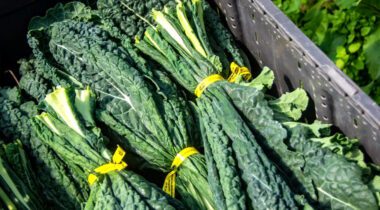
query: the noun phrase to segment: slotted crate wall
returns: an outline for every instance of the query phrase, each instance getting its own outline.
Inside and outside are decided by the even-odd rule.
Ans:
[[[308,92],[314,102],[317,119],[334,125],[343,131],[347,136],[359,138],[365,149],[374,162],[380,163],[380,108],[362,90],[334,65],[332,61],[310,40],[269,0],[214,0],[224,15],[229,27],[236,39],[243,43],[257,60],[261,67],[267,66],[274,70],[276,78],[275,83],[280,94],[301,86]]]

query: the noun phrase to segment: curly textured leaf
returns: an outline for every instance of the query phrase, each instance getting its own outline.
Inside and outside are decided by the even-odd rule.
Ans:
[[[226,90],[227,82],[220,82],[207,89],[207,93],[198,99],[199,103],[210,104],[207,112],[215,112],[215,117],[219,122],[222,128],[229,139],[233,139],[231,146],[237,161],[241,177],[247,187],[246,192],[252,203],[251,205],[256,208],[295,208],[294,198],[292,193],[285,182],[264,153],[260,146],[256,142],[255,138],[245,122],[240,116],[233,106],[233,104],[226,97]]]
[[[211,104],[205,103],[202,101],[198,101],[198,110],[202,128],[203,128],[202,134],[204,137],[204,142],[206,155],[209,171],[209,181],[213,189],[214,197],[218,200],[217,204],[219,209],[225,209],[229,208],[234,209],[246,209],[246,194],[242,188],[242,180],[239,173],[237,160],[234,158],[235,154],[231,146],[232,142],[223,129],[222,124],[218,123],[217,117],[214,112],[206,111],[208,110],[212,110]]]
[[[245,86],[253,87],[259,90],[268,89],[269,89],[272,87],[274,80],[274,74],[272,70],[267,67],[264,67],[258,76],[253,79],[249,82],[245,82],[243,78],[243,77],[240,76],[235,82],[239,84]]]
[[[377,209],[378,207],[374,196],[371,190],[363,183],[362,178],[361,170],[356,164],[348,162],[344,157],[333,153],[329,150],[308,139],[308,135],[306,130],[300,127],[296,127],[291,130],[292,135],[289,141],[289,146],[298,151],[302,152],[305,163],[303,170],[304,174],[312,179],[316,190],[318,194],[318,205],[324,208],[339,209]]]
[[[294,120],[298,120],[302,117],[302,112],[305,111],[308,105],[309,98],[308,97],[305,90],[301,89],[302,88],[298,88],[293,91],[282,95],[281,94],[280,98],[272,100],[268,102],[270,107],[274,111],[275,119],[281,122]]]
[[[22,76],[19,82],[19,87],[25,91],[28,94],[34,98],[38,101],[43,99],[46,94],[51,91],[51,86],[45,78],[44,78],[34,70],[34,61],[32,60],[21,60],[19,61],[20,67],[20,72]]]
[[[37,16],[39,17],[34,17],[29,23],[28,30],[30,31],[37,30],[41,30],[49,27],[52,23],[62,21],[68,19],[78,18],[81,19],[87,19],[91,18],[91,11],[88,7],[83,4],[77,2],[73,2],[71,3],[63,4],[59,3],[54,7],[48,10],[47,11],[45,16],[43,17]]]

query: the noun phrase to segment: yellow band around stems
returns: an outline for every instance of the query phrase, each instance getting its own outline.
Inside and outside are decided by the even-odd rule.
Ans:
[[[243,66],[242,67],[237,64],[238,63],[232,62],[231,61],[230,67],[231,73],[229,77],[228,76],[228,81],[231,82],[235,82],[237,77],[239,76],[243,76],[245,80],[250,80],[252,77],[252,75],[248,68]]]
[[[172,163],[171,168],[173,168],[173,170],[167,174],[167,175],[164,181],[163,187],[163,191],[170,195],[170,196],[175,197],[175,185],[176,181],[175,181],[177,169],[183,163],[184,159],[185,161],[189,156],[200,153],[193,147],[187,147],[179,152],[175,157]]]
[[[217,74],[212,74],[201,81],[197,86],[194,92],[197,97],[200,97],[204,90],[210,85],[216,82],[224,79],[221,75]]]
[[[87,179],[90,186],[95,183],[98,179],[97,173],[98,174],[106,174],[113,171],[120,171],[127,167],[127,164],[123,161],[122,160],[125,155],[125,151],[119,146],[118,146],[112,158],[112,162],[104,164],[100,166],[95,169],[94,170],[95,173],[91,173],[89,174]]]
[[[231,73],[227,80],[227,81],[232,83],[235,82],[237,77],[239,76],[243,76],[245,80],[250,80],[252,77],[252,75],[248,68],[243,66],[242,67],[237,64],[238,63],[232,62],[231,61],[230,67]],[[216,82],[224,79],[221,75],[217,74],[212,74],[201,81],[197,86],[194,92],[194,94],[198,97],[200,97],[206,88],[210,85]]]

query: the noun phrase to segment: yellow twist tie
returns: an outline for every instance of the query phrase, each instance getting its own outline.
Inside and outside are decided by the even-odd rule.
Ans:
[[[182,161],[186,160],[189,156],[200,153],[193,147],[187,147],[179,152],[175,157],[172,163],[171,168],[173,168],[174,169],[170,172],[169,172],[164,181],[163,187],[163,191],[170,195],[170,196],[175,197],[175,182],[176,174],[178,167],[184,162]]]
[[[88,182],[90,186],[96,181],[98,180],[98,176],[96,174],[101,174],[106,174],[113,171],[120,171],[127,167],[127,164],[123,161],[122,160],[125,155],[125,151],[119,146],[117,146],[117,148],[112,158],[112,162],[104,164],[98,167],[94,170],[95,174],[91,172],[88,176]]]
[[[212,74],[201,81],[197,86],[194,92],[197,97],[200,97],[204,90],[210,85],[216,82],[224,79],[221,75],[217,74]]]
[[[231,82],[235,82],[237,77],[239,76],[243,76],[245,80],[250,80],[252,77],[252,75],[248,68],[243,66],[243,67],[240,66],[234,62],[231,62],[230,66],[231,72],[230,76],[228,77],[228,81]]]

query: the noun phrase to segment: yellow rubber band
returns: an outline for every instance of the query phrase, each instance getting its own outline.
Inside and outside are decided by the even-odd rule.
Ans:
[[[250,80],[252,77],[252,75],[248,68],[243,66],[243,67],[240,66],[236,63],[235,62],[231,62],[230,67],[231,73],[229,77],[228,76],[228,81],[231,82],[235,82],[237,77],[239,76],[243,76],[245,78],[243,79]]]
[[[88,176],[87,180],[90,186],[95,183],[98,179],[98,177],[96,174],[102,174],[106,174],[113,171],[120,171],[127,167],[127,164],[123,161],[121,160],[123,159],[125,155],[125,151],[119,146],[117,146],[117,148],[112,158],[112,162],[104,164],[94,169],[95,175],[94,173],[90,173]]]
[[[231,73],[227,80],[230,82],[235,82],[237,77],[239,76],[243,76],[245,80],[250,80],[252,77],[252,75],[248,68],[243,66],[239,66],[236,62],[231,62],[230,67]],[[201,81],[197,86],[194,92],[194,94],[198,97],[200,97],[206,88],[210,85],[216,82],[224,79],[221,75],[217,74],[212,74]]]
[[[187,147],[179,152],[175,157],[172,163],[171,167],[174,168],[178,168],[182,163],[185,159],[194,154],[200,153],[193,147]]]
[[[172,171],[168,173],[164,181],[163,187],[163,191],[170,195],[170,196],[175,197],[175,182],[176,174],[178,167],[184,162],[182,161],[186,160],[189,156],[200,153],[193,147],[187,147],[179,152],[175,157],[173,161],[171,166],[173,169]]]
[[[197,86],[194,92],[197,97],[200,97],[204,90],[210,85],[216,82],[224,79],[221,75],[217,74],[212,74],[201,81]]]

